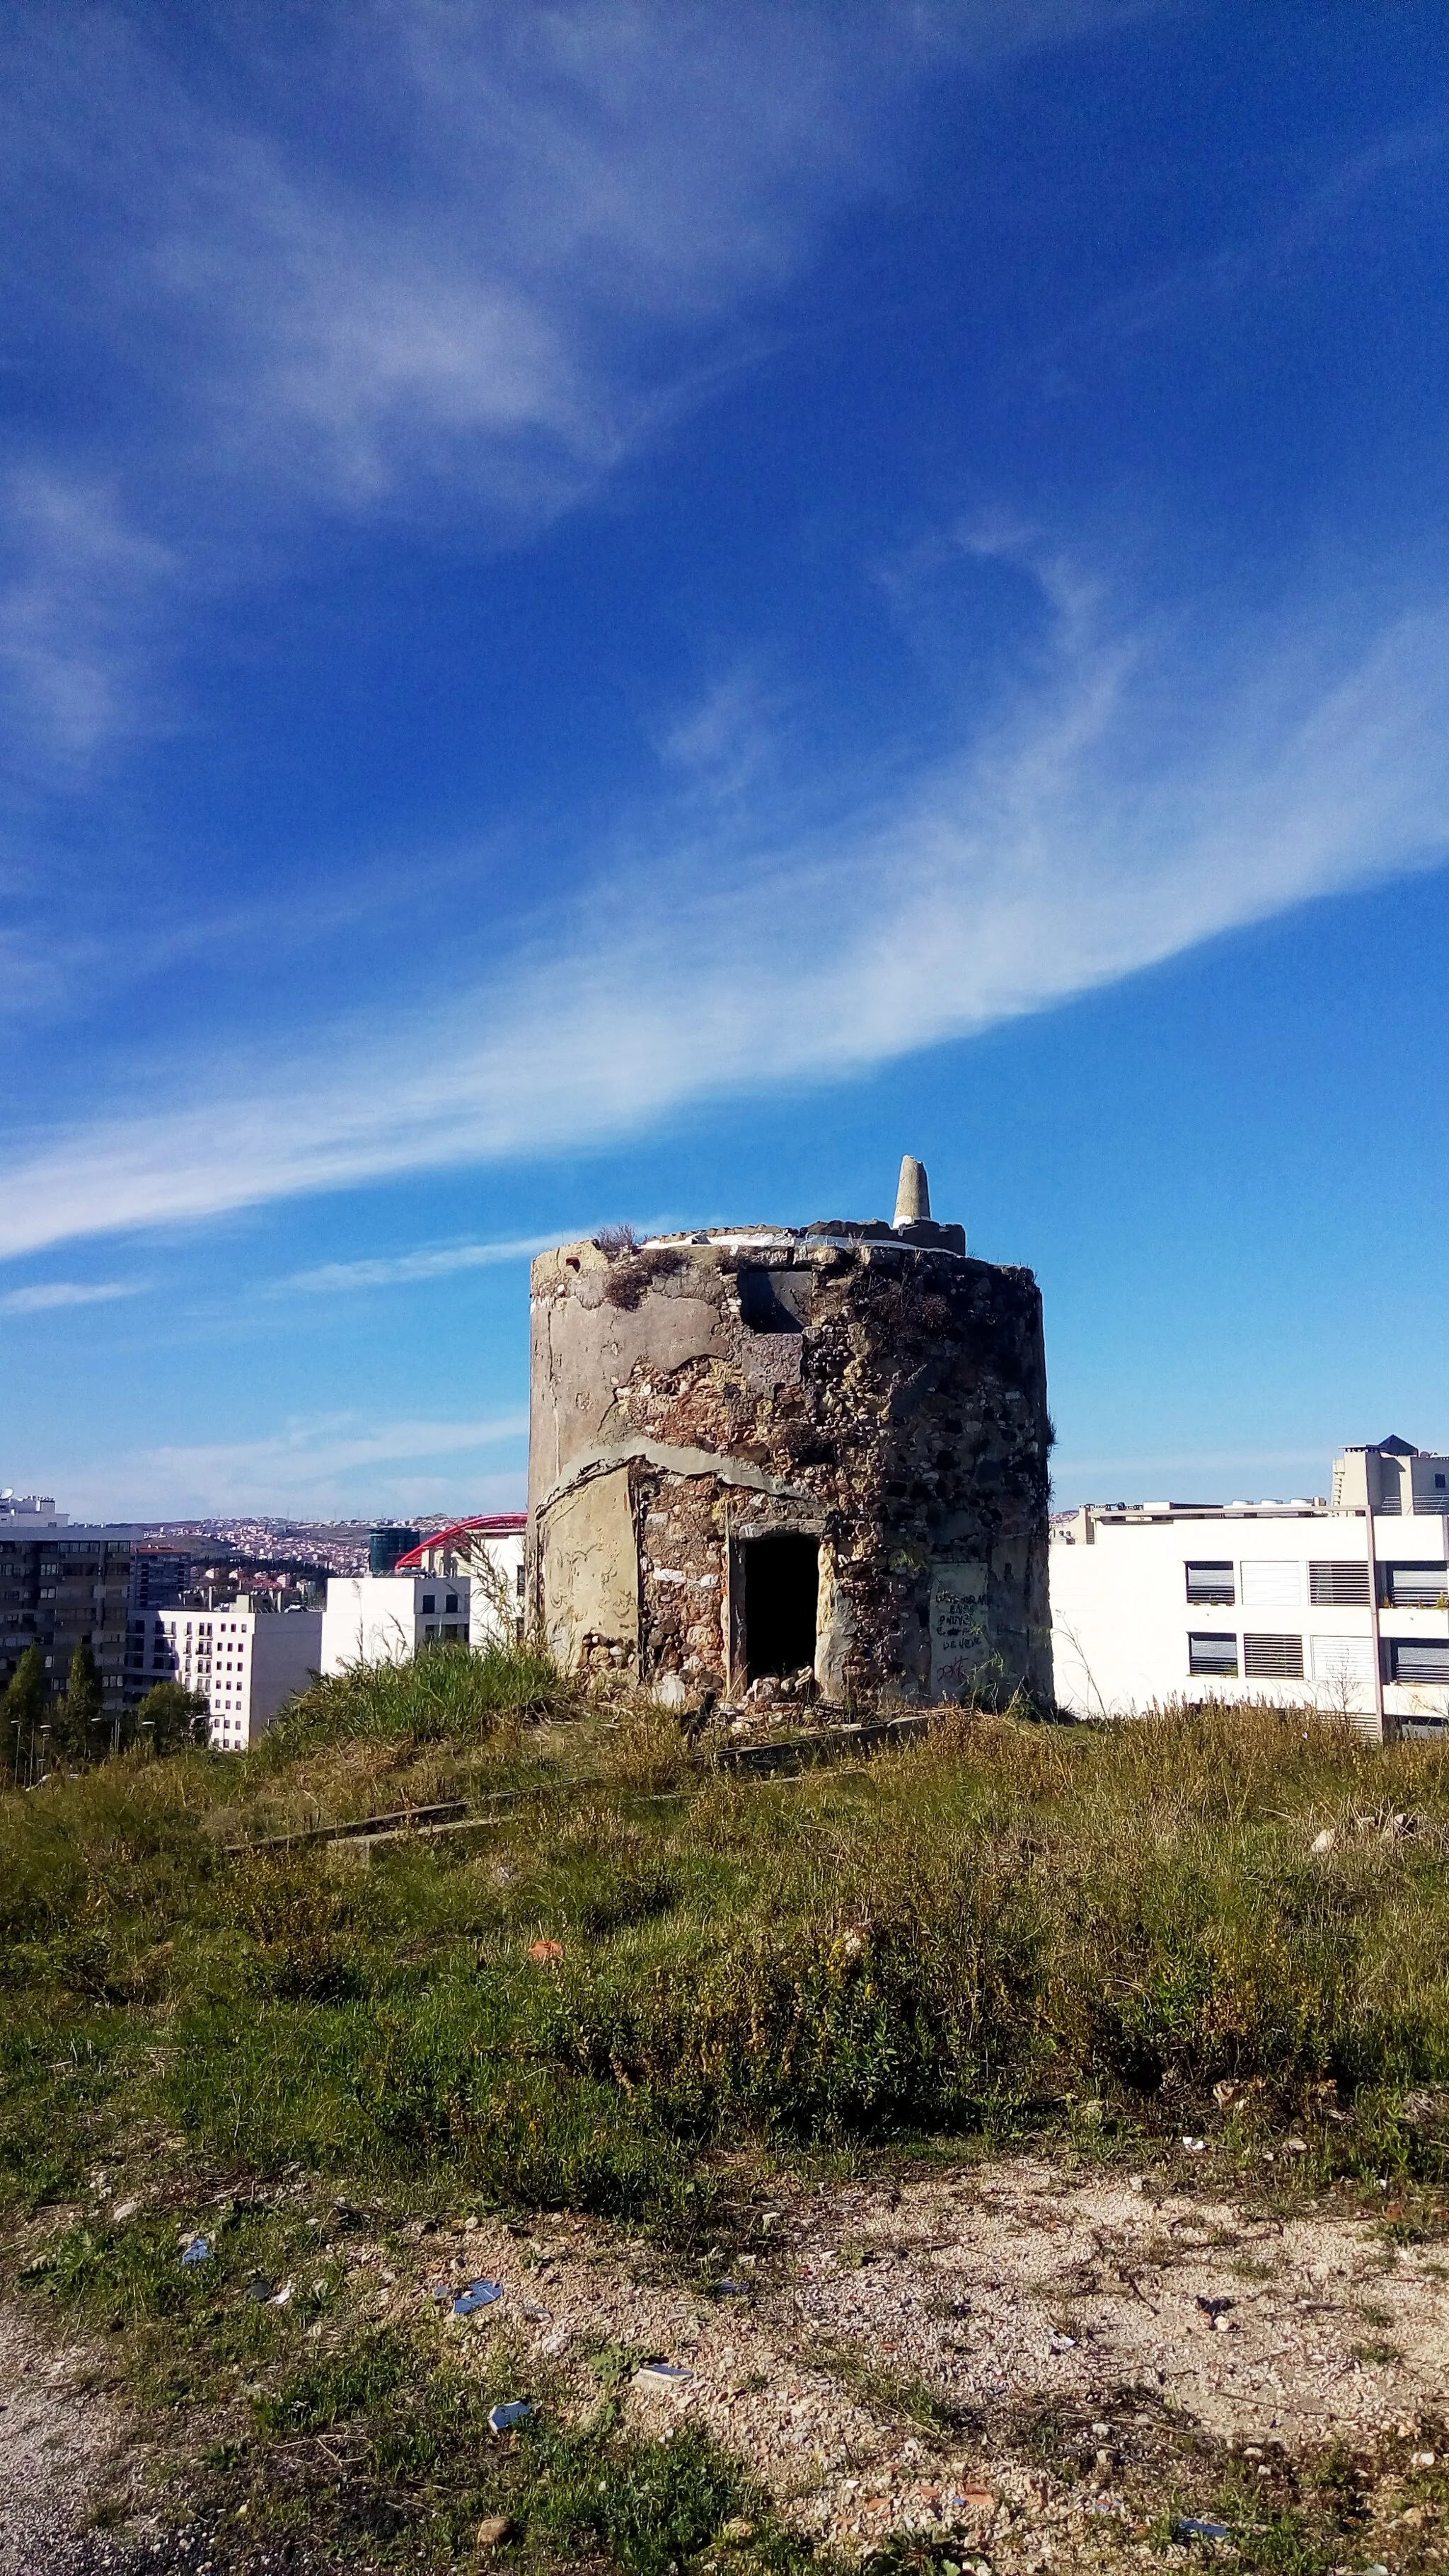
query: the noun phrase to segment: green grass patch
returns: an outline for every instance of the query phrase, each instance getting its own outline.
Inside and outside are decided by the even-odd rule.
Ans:
[[[151,2394],[178,2410],[261,2390],[232,2474],[264,2454],[269,2512],[286,2518],[290,2459],[325,2487],[331,2443],[375,2518],[347,2539],[345,2479],[338,2478],[337,2545],[375,2554],[419,2527],[460,2535],[512,2486],[514,2453],[464,2477],[475,2400],[424,2343],[344,2342],[341,2256],[298,2213],[306,2189],[413,2208],[579,2209],[655,2231],[698,2267],[773,2159],[834,2173],[1030,2140],[1109,2158],[1205,2136],[1198,2176],[1251,2172],[1288,2195],[1340,2178],[1390,2187],[1375,2203],[1389,2232],[1424,2232],[1449,2149],[1449,1766],[1438,1747],[1367,1748],[1343,1729],[1267,1709],[1214,1710],[1106,1731],[959,1714],[863,1771],[772,1785],[701,1773],[671,1720],[586,1704],[539,1655],[447,1652],[318,1685],[249,1757],[131,1755],[0,1803],[0,2198],[20,2224],[69,2204],[28,2285],[124,2343]],[[637,2450],[543,2410],[529,2435],[528,2547],[666,2574],[743,2516],[735,2472],[686,2443]],[[253,1850],[263,1838],[458,1798],[488,1823],[456,1840],[402,1839],[363,1864],[339,1845]],[[880,2386],[876,2400],[935,2434],[950,2428],[931,2392]],[[1256,2534],[1254,2565],[1297,2567],[1289,2524]],[[210,2263],[183,2271],[177,2235],[201,2226],[215,2238]],[[1389,1808],[1417,1819],[1397,1840],[1356,1822]],[[280,2312],[247,2287],[287,2276],[296,2294]],[[146,2204],[124,2227],[106,2215],[131,2190]]]

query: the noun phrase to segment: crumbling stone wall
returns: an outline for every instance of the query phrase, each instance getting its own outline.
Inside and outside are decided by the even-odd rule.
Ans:
[[[838,1704],[863,1699],[943,1700],[973,1687],[1004,1696],[1020,1685],[1044,1700],[1051,1688],[1047,1570],[1048,1426],[1040,1296],[1030,1272],[966,1258],[961,1231],[924,1222],[695,1235],[637,1246],[577,1242],[534,1262],[529,1583],[555,1648],[572,1664],[621,1667],[676,1701],[742,1697],[751,1665],[745,1605],[751,1544],[771,1533],[801,1533],[819,1548],[814,1660],[802,1687]]]

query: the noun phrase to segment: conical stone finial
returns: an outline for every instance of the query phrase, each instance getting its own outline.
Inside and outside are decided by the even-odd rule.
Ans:
[[[928,1178],[924,1163],[907,1153],[902,1160],[893,1225],[897,1228],[931,1219]]]

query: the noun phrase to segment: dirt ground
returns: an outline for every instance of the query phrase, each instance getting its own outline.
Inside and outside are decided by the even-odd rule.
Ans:
[[[124,2420],[96,2384],[89,2357],[83,2348],[45,2349],[22,2314],[0,2304],[0,2576],[62,2576],[107,2564],[107,2544],[91,2527],[100,2496],[126,2496],[128,2444]]]
[[[1442,2410],[1449,2379],[1449,2246],[1395,2243],[1372,2218],[1273,2215],[1202,2191],[1183,2155],[1181,2172],[1120,2176],[1014,2159],[903,2185],[821,2189],[768,2213],[753,2256],[724,2252],[708,2293],[679,2287],[654,2251],[577,2220],[529,2230],[494,2222],[406,2230],[406,2256],[353,2236],[348,2255],[356,2304],[377,2320],[413,2316],[439,2285],[485,2276],[503,2283],[503,2300],[450,2327],[464,2355],[504,2325],[566,2373],[582,2407],[599,2396],[587,2356],[602,2343],[679,2365],[682,2377],[629,2381],[627,2412],[642,2431],[695,2422],[748,2460],[792,2518],[821,2538],[858,2551],[894,2534],[955,2535],[1002,2571],[1088,2563],[1145,2546],[1148,2490],[1231,2447],[1249,2477],[1344,2440],[1407,2439]],[[43,2357],[14,2319],[0,2333],[0,2576],[109,2563],[63,2557],[93,2495],[115,2478],[125,2431],[102,2397],[85,2394],[83,2356]],[[1352,2564],[1394,2564],[1393,2541],[1377,2531]]]
[[[726,2271],[744,2295],[692,2296],[658,2279],[644,2247],[621,2260],[581,2226],[520,2240],[485,2226],[431,2250],[429,2278],[490,2273],[509,2295],[490,2315],[522,2315],[544,2353],[559,2359],[601,2336],[681,2362],[691,2375],[666,2386],[637,2377],[630,2408],[655,2429],[692,2417],[749,2460],[794,2517],[824,2539],[867,2545],[898,2529],[991,2528],[993,2563],[1008,2564],[1003,2543],[1041,2533],[1049,2499],[1031,2458],[1048,2444],[1091,2462],[1049,2519],[1128,2518],[1113,2468],[1152,2454],[1154,2433],[1189,2427],[1216,2443],[1299,2454],[1336,2436],[1369,2441],[1441,2408],[1449,2378],[1449,2266],[1434,2246],[1394,2247],[1371,2220],[1260,2215],[1157,2178],[1066,2173],[1023,2159],[893,2189],[826,2190],[779,2214],[779,2253]],[[911,2382],[937,2392],[955,2425],[943,2434],[911,2420]]]

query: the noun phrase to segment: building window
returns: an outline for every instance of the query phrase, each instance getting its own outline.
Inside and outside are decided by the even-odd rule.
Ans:
[[[1449,1684],[1449,1640],[1393,1640],[1389,1646],[1391,1679],[1400,1684]]]
[[[1229,1633],[1189,1633],[1188,1642],[1189,1673],[1196,1675],[1210,1675],[1222,1677],[1236,1677],[1238,1673],[1238,1652],[1236,1635]]]
[[[1186,1564],[1186,1599],[1191,1602],[1231,1605],[1236,1601],[1233,1562],[1204,1561]]]
[[[1297,1560],[1244,1560],[1242,1564],[1242,1600],[1245,1607],[1297,1607],[1301,1600],[1301,1569]]]
[[[1449,1566],[1421,1563],[1417,1565],[1392,1565],[1384,1569],[1384,1599],[1388,1605],[1398,1608],[1420,1608],[1435,1609],[1445,1605],[1449,1578]]]
[[[1372,1641],[1366,1636],[1338,1636],[1318,1633],[1311,1642],[1313,1680],[1334,1691],[1351,1687],[1356,1691],[1372,1689]]]
[[[424,1613],[434,1612],[436,1608],[436,1594],[429,1593],[423,1596],[421,1606]]]
[[[1303,1640],[1300,1634],[1259,1634],[1243,1635],[1244,1677],[1266,1679],[1302,1679],[1304,1675]]]
[[[1366,1562],[1346,1561],[1311,1561],[1309,1567],[1309,1595],[1311,1604],[1317,1606],[1369,1606],[1368,1568]]]
[[[456,1613],[459,1607],[458,1594],[451,1592],[446,1595],[445,1608],[448,1613]]]

